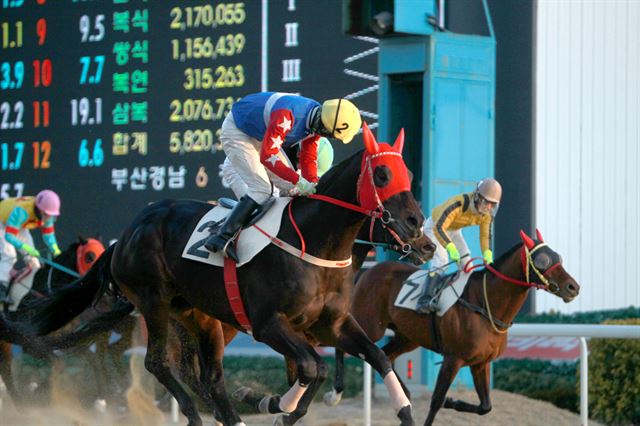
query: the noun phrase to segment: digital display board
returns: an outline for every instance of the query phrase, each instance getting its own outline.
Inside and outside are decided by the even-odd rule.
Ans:
[[[0,198],[35,194],[46,187],[58,192],[62,200],[62,214],[56,226],[61,246],[69,244],[78,235],[101,235],[107,239],[116,238],[147,203],[166,198],[190,198],[209,200],[233,194],[222,185],[218,170],[225,157],[217,137],[223,120],[237,98],[263,89],[296,93],[319,100],[348,96],[363,112],[363,119],[377,124],[377,42],[373,39],[350,37],[341,33],[342,1],[284,0],[210,1],[180,0],[0,0]],[[362,147],[360,137],[350,145],[334,144],[338,160]]]

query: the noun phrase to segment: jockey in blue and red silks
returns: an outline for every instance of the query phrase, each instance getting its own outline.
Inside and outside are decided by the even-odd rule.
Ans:
[[[307,195],[314,192],[318,177],[318,142],[322,136],[331,137],[348,144],[360,129],[362,123],[359,110],[347,99],[332,99],[321,104],[315,100],[292,94],[272,92],[263,92],[246,96],[236,103],[222,124],[220,139],[227,158],[223,166],[223,176],[240,199],[222,226],[205,242],[205,247],[212,252],[222,250],[226,256],[238,261],[233,244],[234,239],[253,211],[268,200],[272,194],[272,182],[279,190],[300,195]],[[299,161],[301,173],[297,173],[283,149],[297,144],[301,147]]]
[[[54,257],[60,254],[54,230],[54,223],[60,212],[60,199],[54,191],[48,190],[42,190],[35,197],[29,196],[10,198],[0,201],[0,301],[8,302],[8,287],[10,279],[10,273],[17,260],[17,250],[21,250],[29,256],[27,262],[32,268],[31,273],[22,280],[30,286],[36,271],[41,267],[38,258],[41,253],[35,248],[29,229],[41,228],[43,239]]]

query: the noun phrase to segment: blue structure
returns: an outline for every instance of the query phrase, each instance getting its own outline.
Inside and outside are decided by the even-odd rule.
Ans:
[[[494,116],[496,44],[486,2],[484,6],[491,37],[437,32],[423,20],[416,20],[414,16],[424,16],[423,11],[402,11],[397,8],[408,4],[397,0],[395,11],[395,28],[402,31],[428,35],[387,38],[380,40],[379,69],[379,122],[378,139],[392,142],[401,128],[405,129],[406,135],[404,153],[405,161],[414,174],[413,191],[427,217],[435,206],[458,193],[475,189],[475,183],[481,178],[494,175]],[[424,385],[433,390],[439,369],[440,356],[429,351],[419,349],[420,357],[414,352],[397,359],[396,367],[400,375],[412,369],[417,374],[409,374],[402,377],[408,384]],[[463,231],[472,253],[480,254],[478,228]],[[465,368],[458,374],[455,384],[473,387],[469,368]],[[397,19],[412,17],[409,23],[404,24]],[[389,254],[379,252],[379,258],[386,260]],[[425,2],[427,7],[433,7],[433,2]],[[407,3],[415,8],[415,2]]]

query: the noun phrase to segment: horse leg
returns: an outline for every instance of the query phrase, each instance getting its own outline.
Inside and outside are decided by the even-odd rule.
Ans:
[[[423,425],[428,426],[432,425],[435,417],[438,411],[443,405],[445,398],[447,392],[457,373],[463,364],[463,360],[452,356],[445,356],[438,375],[434,391],[432,395],[429,413]]]
[[[22,404],[22,400],[14,384],[12,376],[12,365],[11,367],[12,359],[12,345],[8,342],[0,341],[0,375],[15,405],[18,406]]]
[[[418,344],[413,342],[405,336],[399,333],[396,333],[387,344],[382,347],[383,352],[387,355],[391,363],[394,363],[395,359],[399,356],[415,349],[420,346]],[[401,379],[398,375],[398,379],[403,390],[408,398],[411,399],[411,395],[409,390],[403,381]]]
[[[169,318],[167,308],[155,304],[146,305],[147,312],[143,312],[148,334],[147,353],[145,357],[145,368],[154,375],[158,380],[176,399],[182,412],[188,418],[188,424],[194,426],[202,424],[196,405],[179,382],[173,375],[167,363],[166,356],[166,346],[168,334],[168,322]]]
[[[109,375],[107,369],[107,364],[108,360],[106,355],[110,333],[103,333],[95,340],[95,353],[88,352],[87,359],[92,366],[95,372],[96,382],[98,391],[96,400],[94,402],[94,408],[101,412],[105,412],[107,407],[107,397],[110,393],[108,387]]]
[[[231,403],[226,392],[224,381],[223,364],[224,346],[224,337],[220,321],[216,320],[208,323],[209,329],[199,329],[198,338],[198,356],[200,371],[200,382],[214,404],[213,406],[216,419],[221,420],[226,425],[244,425],[233,405]]]
[[[308,342],[293,331],[289,325],[275,315],[261,324],[259,328],[254,328],[254,337],[288,358],[295,361],[298,378],[289,391],[282,396],[276,395],[260,397],[247,387],[242,387],[234,392],[234,397],[239,401],[253,405],[260,413],[292,413],[296,408],[299,402],[306,393],[310,393],[312,398],[318,388],[310,385],[322,375],[326,378],[328,371],[327,367]]]
[[[342,350],[335,348],[335,357],[336,367],[334,379],[334,384],[332,390],[326,393],[323,398],[324,403],[329,406],[336,406],[341,400],[342,394],[344,390],[344,353]]]
[[[391,363],[385,353],[372,342],[364,332],[352,316],[349,314],[342,324],[340,325],[336,337],[335,346],[351,354],[362,358],[367,362],[381,375],[389,393],[392,404],[402,426],[413,425],[414,422],[411,411],[411,404],[408,398],[404,392],[397,376],[393,370]]]
[[[446,398],[444,405],[445,408],[451,408],[457,411],[470,412],[482,415],[486,414],[491,411],[492,407],[490,399],[490,365],[487,361],[486,363],[478,364],[471,366],[471,370],[475,388],[480,401],[479,405],[469,403],[459,400],[454,400],[451,398]]]
[[[292,413],[285,415],[279,415],[274,422],[274,425],[281,426],[288,426],[294,424],[306,414],[310,405],[313,401],[315,395],[328,376],[328,368],[324,362],[316,352],[314,351],[318,365],[318,377],[309,385],[307,390],[298,403],[296,408]],[[289,377],[289,383],[291,387],[295,383],[296,377],[294,376]],[[295,371],[294,366],[296,365],[289,361],[288,364],[292,364],[292,367],[288,367],[288,376],[291,371]]]

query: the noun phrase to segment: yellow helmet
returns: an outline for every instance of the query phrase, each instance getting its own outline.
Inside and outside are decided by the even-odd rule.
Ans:
[[[321,114],[321,119],[323,126],[327,129],[331,136],[341,140],[345,144],[350,142],[360,129],[362,122],[358,108],[351,102],[345,99],[333,99],[325,101],[322,105]]]

